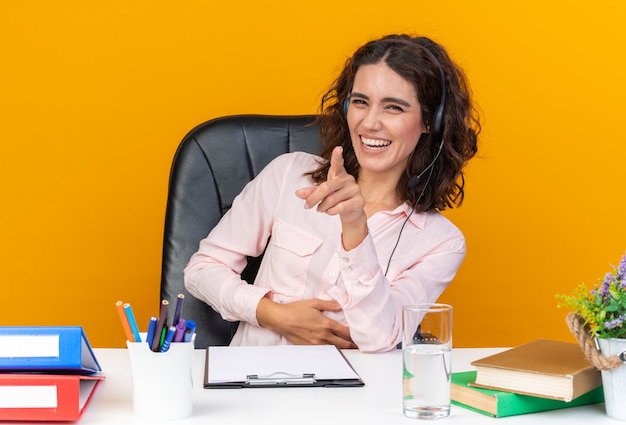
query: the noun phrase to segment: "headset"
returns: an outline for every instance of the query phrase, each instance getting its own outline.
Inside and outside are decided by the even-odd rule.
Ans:
[[[432,174],[432,168],[437,160],[442,150],[444,141],[443,136],[443,117],[445,102],[445,93],[446,89],[445,82],[445,76],[440,63],[436,58],[433,53],[424,47],[424,50],[427,54],[437,66],[440,74],[441,94],[440,100],[434,114],[433,123],[431,129],[434,139],[441,138],[441,140],[436,154],[431,162],[417,175],[411,177],[407,184],[410,188],[414,188],[418,185],[421,178],[428,170],[430,170],[429,179]],[[415,205],[416,206],[424,192],[423,189]]]
[[[441,138],[441,140],[434,158],[418,175],[414,175],[408,180],[407,185],[412,189],[418,185],[422,176],[429,170],[431,170],[438,158],[442,150],[444,141],[442,135],[444,123],[443,122],[444,116],[443,118],[445,103],[445,94],[446,90],[444,73],[440,63],[431,51],[422,45],[424,51],[437,66],[440,76],[441,93],[439,103],[433,116],[433,123],[431,127],[431,131],[434,139]],[[343,103],[343,109],[344,115],[347,115],[350,100],[350,96],[349,94]],[[423,195],[423,191],[421,192],[419,199]]]
[[[427,54],[438,67],[440,76],[441,92],[440,101],[435,111],[431,130],[433,134],[433,138],[441,138],[437,152],[431,162],[417,175],[411,177],[407,183],[408,187],[412,189],[418,185],[422,176],[429,170],[428,178],[421,191],[410,212],[403,223],[399,232],[398,237],[390,255],[384,274],[386,276],[390,266],[391,261],[398,245],[403,231],[406,224],[415,210],[420,201],[431,178],[434,168],[433,168],[442,150],[444,142],[443,135],[443,117],[445,102],[445,76],[440,63],[433,54],[424,46],[424,50]],[[348,98],[344,104],[344,110],[347,110]]]

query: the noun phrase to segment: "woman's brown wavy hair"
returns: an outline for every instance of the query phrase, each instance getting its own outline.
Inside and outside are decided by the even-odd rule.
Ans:
[[[390,35],[370,42],[358,49],[352,57],[348,59],[342,72],[322,99],[319,118],[323,148],[321,155],[325,160],[318,169],[308,173],[317,184],[326,181],[332,149],[339,145],[343,147],[345,170],[358,179],[359,165],[353,149],[344,109],[344,103],[351,93],[355,75],[360,66],[383,62],[402,77],[414,85],[422,110],[422,118],[427,129],[431,128],[436,110],[442,98],[441,70],[445,76],[445,96],[442,134],[437,135],[433,132],[423,133],[415,149],[409,158],[406,171],[398,183],[397,189],[400,197],[415,206],[416,211],[421,212],[433,209],[442,210],[461,205],[464,197],[464,182],[463,166],[477,153],[477,137],[480,131],[478,115],[472,103],[468,85],[463,71],[452,61],[443,47],[425,37],[411,37],[407,35]],[[435,161],[431,169],[426,172],[414,187],[408,187],[409,178],[420,174],[433,160]],[[442,137],[444,142],[439,156],[435,159]]]

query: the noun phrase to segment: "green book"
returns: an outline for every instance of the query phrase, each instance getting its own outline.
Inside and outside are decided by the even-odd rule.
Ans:
[[[604,402],[603,390],[602,386],[596,388],[569,402],[552,399],[536,397],[498,390],[492,390],[469,386],[469,384],[474,382],[476,377],[476,371],[452,373],[451,378],[451,400],[453,404],[493,417],[503,417],[585,405]]]

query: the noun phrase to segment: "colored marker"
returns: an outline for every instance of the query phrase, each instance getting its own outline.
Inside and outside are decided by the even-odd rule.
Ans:
[[[139,332],[132,310],[132,309],[129,303],[125,303],[124,306],[124,310],[126,314],[130,328],[134,338],[134,342],[141,342],[141,338]]]
[[[154,338],[154,334],[155,336],[158,321],[157,317],[154,316],[150,318],[147,334],[147,341],[146,341],[151,348]]]
[[[159,337],[159,342],[158,351],[161,351],[162,348],[167,334],[168,328],[166,328],[164,327],[161,332],[160,339]]]
[[[174,335],[176,331],[176,327],[174,326],[170,326],[168,330],[164,340],[160,351],[163,352],[167,352],[169,349],[170,345],[172,342]]]
[[[189,319],[186,323],[186,327],[184,336],[183,341],[186,342],[191,342],[192,340],[193,334],[195,333],[196,327],[195,321]]]
[[[181,318],[178,322],[176,326],[176,329],[174,337],[173,342],[182,342],[184,337],[184,335],[186,328],[186,323],[185,319]]]

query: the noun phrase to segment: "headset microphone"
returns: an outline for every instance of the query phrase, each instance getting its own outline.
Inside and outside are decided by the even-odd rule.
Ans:
[[[409,188],[413,189],[414,188],[419,184],[421,174],[416,176],[413,176],[409,179],[407,184]]]
[[[422,175],[426,173],[427,171],[433,167],[441,152],[443,145],[443,139],[442,139],[437,152],[434,158],[427,167],[424,168],[420,174],[413,176],[409,179],[407,183],[408,187],[412,189],[416,187],[419,183]]]

